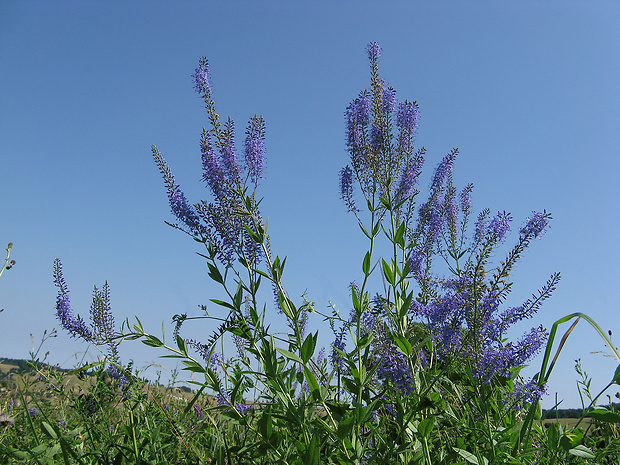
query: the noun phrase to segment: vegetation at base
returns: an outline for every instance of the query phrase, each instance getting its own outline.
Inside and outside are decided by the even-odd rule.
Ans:
[[[31,377],[36,377],[32,361],[24,359],[0,358],[0,388],[8,389],[11,386],[16,386],[17,380],[26,376]],[[580,419],[584,414],[584,407],[580,408],[564,408],[542,409],[541,416],[544,422],[549,422],[555,419]],[[196,393],[190,387],[183,385],[173,387],[169,386],[163,386],[156,382],[144,379],[148,386],[156,386],[171,391],[171,395],[175,395],[181,392],[187,394]],[[64,375],[70,374],[73,369],[63,368],[53,364],[53,366],[45,363],[39,363],[39,369],[50,372],[55,371]],[[620,403],[613,402],[607,405],[603,404],[601,408],[612,411],[620,411]],[[96,372],[92,370],[82,372],[83,376],[96,378]],[[77,375],[72,375],[73,382],[77,381]]]
[[[165,463],[192,464],[212,462],[209,428],[227,428],[223,421],[206,425],[209,419],[214,420],[213,409],[216,403],[211,396],[194,397],[196,393],[187,388],[157,386],[127,373],[129,381],[122,391],[103,363],[97,363],[71,370],[60,369],[37,361],[4,360],[2,367],[8,367],[11,373],[3,378],[0,396],[0,463],[79,463],[102,464]]]
[[[239,417],[222,408],[215,398],[190,389],[156,385],[138,376],[128,376],[129,382],[123,390],[119,389],[118,382],[110,376],[104,364],[96,363],[70,370],[52,366],[36,360],[3,359],[0,368],[3,375],[0,392],[0,463],[85,464],[133,464],[280,463],[265,456],[263,460],[255,462],[247,460],[248,448],[253,448],[251,438]],[[539,453],[537,457],[521,457],[516,462],[488,461],[475,462],[475,457],[460,452],[446,463],[616,463],[620,453],[620,435],[615,420],[591,418],[583,409],[563,409],[544,412],[534,423],[534,441],[549,447],[554,444],[558,450],[564,450],[566,440],[572,440],[571,446],[581,445],[595,455],[566,455],[554,461],[539,460],[546,455]],[[272,434],[282,435],[281,441],[296,441],[281,428],[287,424],[273,417]],[[259,416],[252,412],[247,418],[259,428],[263,427]],[[596,411],[617,412],[617,404],[596,407]],[[228,438],[225,449],[217,439],[223,434]],[[315,411],[315,421],[325,417],[325,412]],[[317,463],[346,463],[321,459]],[[419,460],[393,463],[425,463]],[[585,417],[586,421],[578,424],[576,419]],[[440,400],[436,399],[441,409],[446,407]],[[575,417],[567,423],[563,417]],[[462,452],[468,446],[464,441]]]

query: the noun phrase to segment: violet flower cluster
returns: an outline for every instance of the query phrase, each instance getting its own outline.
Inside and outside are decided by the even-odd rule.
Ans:
[[[109,373],[111,377],[118,380],[120,389],[123,390],[128,383],[128,379],[117,367],[122,366],[118,352],[118,345],[114,319],[111,309],[109,287],[107,281],[101,289],[94,287],[93,296],[90,312],[90,328],[80,315],[75,315],[71,309],[69,297],[69,290],[63,275],[61,260],[55,259],[53,272],[54,282],[58,290],[56,305],[56,315],[62,327],[73,337],[79,338],[98,346],[107,346],[109,367]]]
[[[416,150],[413,143],[419,120],[419,108],[415,102],[398,102],[395,91],[379,76],[378,65],[381,49],[376,42],[368,45],[371,74],[371,88],[361,92],[346,108],[346,144],[351,163],[340,171],[340,195],[348,210],[359,213],[354,196],[356,183],[369,206],[376,209],[376,195],[385,207],[390,204],[396,220],[406,222],[406,243],[403,247],[406,257],[408,277],[420,287],[410,306],[407,318],[419,321],[433,342],[434,354],[415,354],[418,360],[428,360],[426,355],[432,355],[441,363],[448,365],[458,360],[467,362],[478,382],[489,383],[494,379],[510,377],[513,369],[524,365],[538,352],[546,341],[547,333],[542,326],[532,328],[514,342],[507,342],[506,333],[514,324],[532,317],[553,291],[561,277],[556,272],[543,287],[521,306],[504,308],[504,304],[511,289],[510,274],[515,264],[530,243],[544,233],[551,218],[547,212],[534,212],[520,230],[517,243],[495,270],[489,270],[488,265],[497,248],[504,243],[510,231],[513,216],[501,211],[493,216],[488,209],[482,211],[474,222],[472,237],[468,237],[472,203],[473,184],[469,184],[459,192],[453,184],[453,167],[459,151],[455,148],[441,160],[433,174],[428,199],[416,206],[413,201],[419,190],[415,188],[424,159],[425,149]],[[373,347],[379,362],[377,377],[392,382],[403,395],[412,391],[412,365],[390,339],[387,325],[394,324],[383,307],[390,300],[379,296],[374,301],[373,314],[382,322],[373,321],[370,317],[363,323],[367,332],[373,332]],[[450,270],[449,278],[438,275],[437,257]],[[519,390],[531,397],[542,391],[521,384]],[[333,347],[343,350],[344,332],[338,333]],[[338,352],[334,350],[331,363],[342,368],[342,361]]]
[[[244,404],[236,402],[233,404],[231,397],[231,393],[227,391],[221,391],[223,392],[217,393],[216,398],[219,406],[224,407],[223,411],[229,411],[233,409],[239,414],[245,416],[249,414],[253,409],[252,405]]]
[[[345,112],[346,128],[346,144],[352,162],[340,171],[340,193],[349,211],[358,212],[354,196],[354,180],[358,183],[365,199],[372,203],[379,196],[390,199],[396,203],[400,203],[410,198],[417,192],[414,187],[421,170],[424,159],[424,149],[415,150],[413,140],[418,126],[419,110],[417,102],[397,101],[396,91],[380,78],[378,70],[378,59],[381,55],[381,47],[376,43],[370,43],[367,48],[371,69],[371,89],[364,90],[350,103]],[[397,133],[393,134],[396,127]]]
[[[156,146],[152,146],[152,153],[164,179],[172,212],[178,221],[175,225],[197,239],[208,243],[214,247],[221,262],[229,267],[237,257],[242,257],[250,264],[255,266],[259,263],[262,253],[259,244],[252,240],[246,228],[256,232],[256,225],[264,225],[254,195],[247,196],[248,187],[252,187],[254,193],[263,175],[265,147],[265,124],[263,118],[255,115],[250,119],[245,132],[244,151],[244,169],[240,166],[235,143],[235,124],[229,117],[223,124],[216,111],[212,93],[211,79],[207,59],[202,57],[193,76],[196,90],[204,100],[211,127],[209,130],[203,128],[200,143],[203,173],[202,179],[208,187],[212,195],[213,202],[202,201],[191,205],[176,182],[169,167]],[[248,209],[247,198],[251,204]]]
[[[385,310],[379,312],[378,317],[367,312],[362,316],[364,331],[373,334],[373,346],[378,357],[377,364],[377,377],[390,383],[395,387],[401,395],[407,395],[415,392],[415,386],[413,380],[413,374],[407,361],[405,354],[397,348],[395,344],[391,341],[386,329],[387,316]],[[375,302],[379,308],[383,307],[378,297]]]
[[[512,219],[510,214],[501,211],[491,218],[487,209],[482,212],[475,223],[473,240],[466,245],[466,230],[471,207],[471,185],[467,186],[457,198],[452,182],[452,171],[455,151],[444,158],[436,170],[431,186],[429,200],[419,207],[418,226],[412,237],[416,245],[411,248],[410,263],[412,275],[423,291],[422,296],[412,307],[412,313],[422,318],[434,341],[436,355],[447,364],[465,357],[472,368],[473,374],[479,381],[488,383],[496,377],[505,378],[510,377],[512,368],[523,366],[537,354],[546,342],[548,332],[540,326],[531,329],[515,342],[505,342],[506,333],[511,326],[534,315],[544,300],[550,296],[560,279],[560,274],[556,272],[538,292],[520,306],[501,309],[511,289],[510,274],[516,262],[532,241],[543,233],[551,217],[548,213],[534,213],[520,230],[517,244],[511,249],[506,258],[492,273],[487,270],[488,262],[497,247],[504,242],[510,230]],[[433,254],[442,257],[446,263],[457,262],[449,267],[454,276],[446,278],[435,275],[431,258]]]

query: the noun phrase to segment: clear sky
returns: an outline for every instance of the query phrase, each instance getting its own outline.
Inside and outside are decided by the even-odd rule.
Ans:
[[[532,210],[552,212],[551,229],[527,251],[514,273],[515,284],[510,303],[518,305],[558,270],[564,279],[536,317],[518,328],[517,336],[535,324],[549,326],[563,315],[580,310],[594,317],[604,329],[620,333],[618,181],[620,136],[620,7],[616,1],[425,2],[367,1],[262,2],[156,1],[0,1],[0,243],[14,242],[15,267],[0,277],[0,357],[27,358],[31,347],[30,332],[37,342],[45,329],[59,328],[54,313],[56,290],[51,279],[53,259],[61,257],[74,311],[87,317],[93,286],[109,281],[116,322],[138,315],[148,330],[158,335],[176,313],[198,314],[198,306],[222,294],[209,280],[195,242],[164,224],[171,216],[163,183],[150,153],[151,144],[158,145],[190,201],[208,198],[201,176],[199,135],[208,122],[199,96],[193,91],[191,75],[201,55],[209,59],[219,114],[236,120],[239,148],[249,116],[263,114],[267,125],[267,171],[260,190],[275,254],[288,257],[284,279],[291,294],[299,299],[303,292],[325,312],[330,301],[348,314],[348,283],[360,277],[365,244],[354,219],[339,199],[338,172],[348,161],[344,140],[344,111],[349,101],[370,84],[365,45],[372,40],[382,44],[381,73],[402,99],[417,100],[422,114],[416,144],[428,149],[422,188],[426,188],[435,165],[453,146],[461,149],[454,173],[457,185],[474,182],[473,209],[507,210],[515,217],[507,248]],[[602,354],[605,345],[586,324],[578,325],[549,385],[550,400],[557,391],[567,407],[578,406],[574,360],[580,357],[597,388],[610,380],[617,363]],[[59,331],[59,336],[43,345],[52,362],[71,367],[86,346]],[[130,340],[120,348],[124,360],[134,359],[140,368],[162,354]],[[189,330],[192,336],[207,339],[212,325],[201,320]],[[319,318],[309,321],[312,329],[321,328],[324,346],[334,339]]]

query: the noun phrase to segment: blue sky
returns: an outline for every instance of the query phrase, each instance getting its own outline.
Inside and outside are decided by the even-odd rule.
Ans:
[[[372,40],[382,44],[381,73],[402,99],[417,100],[422,113],[416,144],[428,148],[422,187],[426,189],[434,166],[453,146],[461,149],[454,173],[457,185],[474,182],[474,210],[511,211],[515,232],[533,210],[553,213],[552,228],[530,248],[516,269],[511,302],[517,306],[558,270],[564,276],[553,297],[515,335],[541,323],[547,327],[563,315],[581,310],[595,318],[603,328],[618,332],[620,297],[617,267],[620,258],[617,181],[620,114],[620,7],[613,1],[431,2],[208,2],[204,1],[46,2],[0,0],[0,149],[2,216],[0,242],[14,242],[15,267],[0,277],[0,356],[27,359],[31,340],[58,326],[54,313],[53,259],[61,257],[74,311],[87,315],[93,286],[109,281],[117,324],[136,315],[156,335],[175,313],[198,313],[198,307],[221,292],[209,280],[194,241],[162,223],[171,218],[162,180],[150,154],[151,143],[158,145],[190,201],[208,197],[200,173],[199,135],[208,122],[199,96],[192,89],[191,75],[201,55],[209,59],[219,114],[235,119],[239,141],[250,115],[263,114],[267,125],[266,176],[260,188],[275,254],[288,257],[284,279],[292,296],[306,295],[326,312],[329,301],[348,314],[348,283],[359,278],[365,243],[354,220],[339,199],[338,172],[348,161],[344,140],[344,111],[349,101],[370,84],[365,45]],[[581,323],[573,334],[549,385],[550,399],[557,390],[568,406],[578,406],[573,360],[581,358],[596,387],[608,383],[617,363],[597,352],[606,350],[592,329]],[[71,367],[87,347],[63,333],[43,346],[52,362]],[[158,352],[128,341],[120,354],[140,367],[158,360]],[[192,336],[207,338],[212,325],[203,321],[189,329]],[[323,344],[330,344],[329,329],[316,318],[310,324],[324,332]]]

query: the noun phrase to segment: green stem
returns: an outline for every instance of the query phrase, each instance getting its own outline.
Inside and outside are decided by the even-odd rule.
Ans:
[[[135,425],[133,412],[131,409],[129,410],[132,439],[133,450],[135,457],[136,464],[139,464],[141,462],[139,454],[136,435],[135,430]]]
[[[6,250],[7,252],[5,262],[0,270],[0,276],[1,276],[9,264],[10,254],[12,247],[12,243],[9,243]]]

